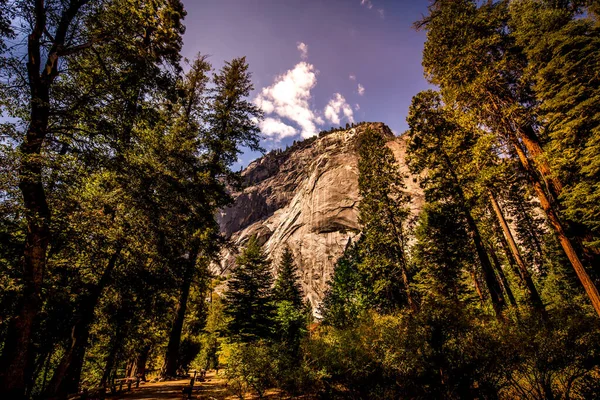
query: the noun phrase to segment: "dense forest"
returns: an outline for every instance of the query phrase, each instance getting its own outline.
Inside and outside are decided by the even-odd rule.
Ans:
[[[263,112],[249,98],[254,88],[246,59],[240,56],[215,70],[203,54],[190,61],[181,56],[185,11],[180,0],[0,0],[0,123],[0,399],[65,399],[86,389],[108,388],[118,377],[171,380],[191,370],[220,369],[233,396],[264,396],[271,388],[288,397],[376,399],[591,399],[600,397],[600,29],[600,5],[594,0],[435,0],[414,28],[427,33],[422,62],[427,79],[435,89],[415,94],[409,111],[406,162],[425,193],[425,205],[417,217],[410,212],[411,197],[395,156],[380,133],[366,129],[357,140],[361,232],[338,261],[323,303],[315,310],[303,295],[294,254],[287,249],[281,259],[269,260],[256,236],[245,243],[228,278],[213,274],[210,266],[230,244],[220,233],[216,213],[232,202],[231,189],[244,185],[240,173],[231,169],[244,149],[262,151],[259,125]]]

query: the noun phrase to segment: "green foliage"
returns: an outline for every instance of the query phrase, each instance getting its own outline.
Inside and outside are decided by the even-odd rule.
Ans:
[[[412,262],[418,270],[417,276],[415,276],[416,286],[423,300],[431,296],[457,300],[464,289],[462,272],[470,269],[474,262],[472,253],[465,251],[470,246],[468,233],[466,232],[461,209],[451,203],[435,202],[426,204],[421,212],[415,233],[417,242],[413,248],[413,255]]]
[[[272,284],[271,265],[258,242],[257,238],[253,236],[249,240],[241,255],[237,259],[236,264],[228,280],[225,302],[225,313],[229,318],[227,329],[229,335],[244,342],[251,342],[270,337],[272,333],[272,320],[273,316],[272,299]]]
[[[263,398],[266,390],[274,385],[273,367],[274,361],[271,348],[265,341],[258,341],[254,343],[238,343],[228,344],[229,352],[226,375],[229,389],[240,399],[244,399],[244,395],[251,390],[256,393],[259,398]]]
[[[344,253],[335,264],[332,278],[329,284],[319,311],[323,319],[324,324],[342,328],[351,325],[356,322],[359,316],[372,306],[370,302],[373,299],[372,288],[366,284],[367,280],[360,271],[358,267],[361,261],[361,256],[359,252],[359,244],[349,242]]]
[[[360,248],[362,259],[358,267],[367,280],[366,284],[372,286],[374,298],[372,300],[373,305],[383,310],[393,308],[407,301],[412,308],[414,301],[411,296],[408,275],[408,262],[407,249],[408,245],[409,209],[410,196],[405,193],[404,177],[400,173],[397,162],[391,150],[387,147],[385,138],[379,133],[368,128],[360,135],[358,145],[359,193],[362,198],[358,208],[363,237]]]
[[[290,302],[295,308],[299,309],[302,305],[303,292],[299,282],[297,266],[295,264],[293,254],[287,246],[283,252],[281,260],[278,268],[277,275],[273,289],[273,299],[280,302],[285,301]]]

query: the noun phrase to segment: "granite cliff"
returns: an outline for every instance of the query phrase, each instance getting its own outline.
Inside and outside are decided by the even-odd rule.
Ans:
[[[411,207],[416,214],[423,202],[423,197],[415,178],[410,175],[404,161],[406,145],[403,137],[395,137],[389,128],[381,123],[363,123],[349,129],[331,132],[297,143],[284,151],[272,152],[251,163],[243,173],[245,190],[234,194],[235,204],[219,213],[219,221],[223,234],[239,246],[245,243],[251,235],[257,235],[266,252],[276,264],[284,247],[288,245],[294,254],[299,268],[302,285],[307,297],[315,307],[322,299],[335,264],[349,240],[355,238],[359,232],[357,204],[361,201],[358,193],[357,138],[367,126],[379,131],[389,139],[387,145],[394,152],[403,173],[407,175],[405,182],[412,197]],[[227,274],[235,261],[235,253],[225,252],[217,273]]]

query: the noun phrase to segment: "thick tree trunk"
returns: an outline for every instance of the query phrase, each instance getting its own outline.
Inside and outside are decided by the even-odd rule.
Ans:
[[[38,0],[35,5],[36,23],[33,31],[28,37],[28,72],[30,91],[30,124],[20,148],[21,156],[19,172],[19,185],[26,211],[27,232],[22,262],[22,276],[23,292],[14,316],[8,327],[0,363],[0,398],[19,399],[25,397],[25,389],[31,374],[33,357],[31,346],[31,338],[34,324],[41,306],[41,292],[46,263],[46,254],[50,239],[49,221],[50,214],[42,181],[42,159],[41,152],[47,132],[49,116],[49,87],[40,79],[39,72],[41,59],[40,48],[40,40],[46,25],[46,17],[43,1]]]
[[[563,184],[560,179],[553,175],[549,164],[544,155],[544,151],[532,126],[527,126],[521,128],[517,133],[518,137],[522,142],[526,149],[533,158],[533,166],[537,168],[546,187],[551,196],[547,199],[554,208],[556,202],[563,190]],[[564,229],[569,232],[573,233],[574,240],[593,265],[597,263],[600,258],[600,250],[585,245],[585,242],[591,242],[596,239],[593,233],[586,226],[572,222],[564,224]]]
[[[79,383],[89,336],[89,332],[94,316],[95,309],[103,291],[110,281],[110,277],[117,263],[122,248],[119,246],[114,252],[105,269],[98,283],[82,301],[80,305],[76,321],[72,329],[70,341],[69,345],[58,366],[53,376],[45,393],[45,397],[54,398],[65,398],[70,394],[77,393],[79,388]]]
[[[101,379],[100,386],[105,388],[109,382],[110,377],[114,369],[116,362],[117,355],[120,350],[124,335],[122,331],[122,323],[119,319],[117,322],[117,326],[115,330],[115,334],[110,351],[106,358],[104,371]]]
[[[41,306],[41,294],[46,264],[46,255],[50,239],[50,213],[42,180],[42,149],[47,135],[50,111],[50,88],[58,73],[58,65],[61,51],[73,20],[86,0],[72,0],[63,11],[55,31],[53,43],[47,54],[46,61],[42,69],[41,39],[47,28],[47,14],[44,0],[35,0],[32,9],[33,30],[28,36],[27,51],[27,74],[30,98],[30,120],[28,130],[20,147],[21,155],[19,173],[19,188],[23,197],[27,227],[23,257],[23,272],[22,276],[23,292],[14,317],[8,326],[0,362],[0,398],[19,400],[24,397],[27,383],[31,376],[33,358],[31,340],[33,327]]]
[[[140,351],[134,362],[134,364],[129,377],[140,377],[140,380],[146,382],[146,366],[150,351],[150,345],[145,345]]]
[[[542,316],[546,317],[547,315],[546,310],[529,271],[526,266],[518,247],[502,211],[493,193],[489,190],[488,195],[498,221],[502,229],[503,235],[510,249],[512,256],[518,267],[519,275],[527,290],[529,295],[529,299],[532,305]]]
[[[542,177],[544,180],[549,191],[556,200],[563,190],[563,185],[557,177],[553,177],[551,173],[551,169],[547,161],[544,157],[544,152],[536,134],[531,126],[525,126],[518,131],[519,138],[521,139],[527,150],[534,159],[534,164],[540,172]]]
[[[550,200],[546,193],[525,153],[517,139],[512,137],[512,143],[533,187],[550,224],[557,234],[560,243],[564,251],[572,265],[592,304],[598,315],[600,316],[600,295],[597,289],[583,265],[573,245],[567,236],[561,221]]]
[[[179,362],[179,352],[181,339],[181,335],[184,321],[191,284],[193,280],[199,248],[196,245],[195,248],[191,251],[185,267],[183,280],[181,288],[180,295],[175,314],[175,316],[171,330],[164,363],[161,369],[161,377],[166,378],[171,378],[176,376]]]

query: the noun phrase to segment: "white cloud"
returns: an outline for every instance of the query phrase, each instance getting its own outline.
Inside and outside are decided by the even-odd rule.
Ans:
[[[349,79],[353,81],[356,81],[356,76],[352,74],[350,76],[349,74]]]
[[[372,0],[361,0],[361,5],[366,7],[369,9],[373,9],[374,5]],[[385,12],[383,8],[377,8],[376,10],[381,18],[385,18]]]
[[[288,137],[294,136],[298,133],[297,129],[284,123],[280,119],[268,117],[261,121],[259,125],[262,133],[268,137],[278,141],[283,138]]]
[[[361,5],[363,5],[370,9],[373,7],[372,1],[370,0],[361,0]]]
[[[302,42],[299,42],[297,45],[297,49],[300,51],[302,60],[306,60],[308,57],[308,45]]]
[[[365,91],[365,89],[363,85],[359,83],[358,85],[358,89],[357,90],[359,95],[362,96],[364,95]]]
[[[355,110],[358,111],[362,108],[360,106],[357,102],[357,104],[355,104]]]
[[[349,122],[354,122],[352,108],[348,104],[343,96],[339,93],[335,93],[333,97],[329,102],[325,108],[324,114],[326,118],[334,124],[340,125],[341,121],[342,113],[344,117],[346,117]]]
[[[255,100],[255,103],[265,111],[265,114],[274,114],[281,118],[285,118],[297,124],[301,129],[301,133],[304,138],[308,138],[317,134],[316,124],[322,124],[323,120],[310,107],[309,101],[312,99],[311,90],[316,86],[317,80],[317,71],[313,65],[305,62],[300,62],[291,70],[275,78],[274,83],[270,86],[263,88]]]

